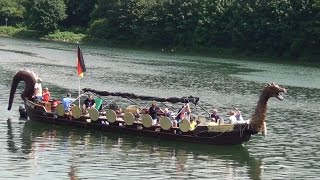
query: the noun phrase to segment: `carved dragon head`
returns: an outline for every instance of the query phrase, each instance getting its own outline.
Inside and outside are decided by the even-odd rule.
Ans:
[[[270,83],[263,89],[262,94],[264,96],[268,99],[271,97],[275,97],[280,100],[283,100],[283,98],[282,94],[287,92],[287,90],[286,89],[281,87],[273,82],[271,83]]]

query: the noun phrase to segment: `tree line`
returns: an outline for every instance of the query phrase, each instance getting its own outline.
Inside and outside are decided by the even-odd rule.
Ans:
[[[189,49],[234,48],[244,52],[249,52],[255,54],[298,58],[302,56],[320,56],[320,0],[200,0],[0,0],[0,23],[7,19],[10,26],[24,26],[44,33],[48,33],[58,30],[79,30],[93,38],[104,39],[109,41],[133,43],[137,45],[155,45],[168,48],[177,47]]]

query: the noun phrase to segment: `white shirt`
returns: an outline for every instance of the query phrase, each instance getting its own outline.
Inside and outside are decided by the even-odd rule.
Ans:
[[[42,96],[42,87],[41,83],[36,83],[34,87],[35,91],[35,96]]]
[[[232,124],[236,124],[237,122],[236,116],[234,115],[232,115],[228,118],[230,118],[230,123]]]

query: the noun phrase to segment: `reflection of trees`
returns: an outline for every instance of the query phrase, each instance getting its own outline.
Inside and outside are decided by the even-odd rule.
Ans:
[[[139,157],[145,158],[146,163],[145,166],[150,166],[156,168],[165,168],[169,166],[176,168],[174,170],[177,174],[181,173],[186,174],[190,169],[196,171],[198,170],[199,164],[194,167],[191,165],[200,162],[219,162],[220,167],[225,167],[227,172],[234,173],[236,167],[248,166],[248,173],[251,179],[260,179],[261,169],[260,170],[261,162],[255,158],[251,157],[246,147],[240,145],[238,146],[218,146],[186,143],[177,141],[163,141],[153,138],[141,137],[129,135],[117,134],[106,132],[93,131],[82,129],[73,129],[69,127],[49,125],[30,121],[26,121],[22,134],[22,144],[25,153],[32,151],[31,143],[33,138],[41,137],[45,140],[49,140],[47,137],[55,136],[55,132],[59,135],[57,143],[62,143],[58,146],[68,146],[66,150],[71,151],[70,166],[70,171],[67,175],[72,179],[76,179],[77,164],[81,162],[81,153],[79,157],[79,151],[90,150],[86,152],[92,152],[98,143],[99,148],[104,147],[103,151],[111,153],[115,156],[123,156],[123,158],[130,158],[127,154],[131,154],[135,151],[140,152]],[[169,164],[164,165],[160,165],[164,162]]]

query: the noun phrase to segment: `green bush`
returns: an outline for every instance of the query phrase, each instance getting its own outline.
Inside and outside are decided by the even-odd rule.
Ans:
[[[59,31],[55,31],[54,33],[49,34],[45,36],[45,39],[55,40],[57,41],[74,42],[79,42],[83,40],[83,39],[87,36],[81,33],[76,34],[76,33],[71,32],[67,31],[63,32]]]
[[[12,36],[18,32],[26,29],[23,28],[18,28],[10,26],[0,26],[0,36]]]

